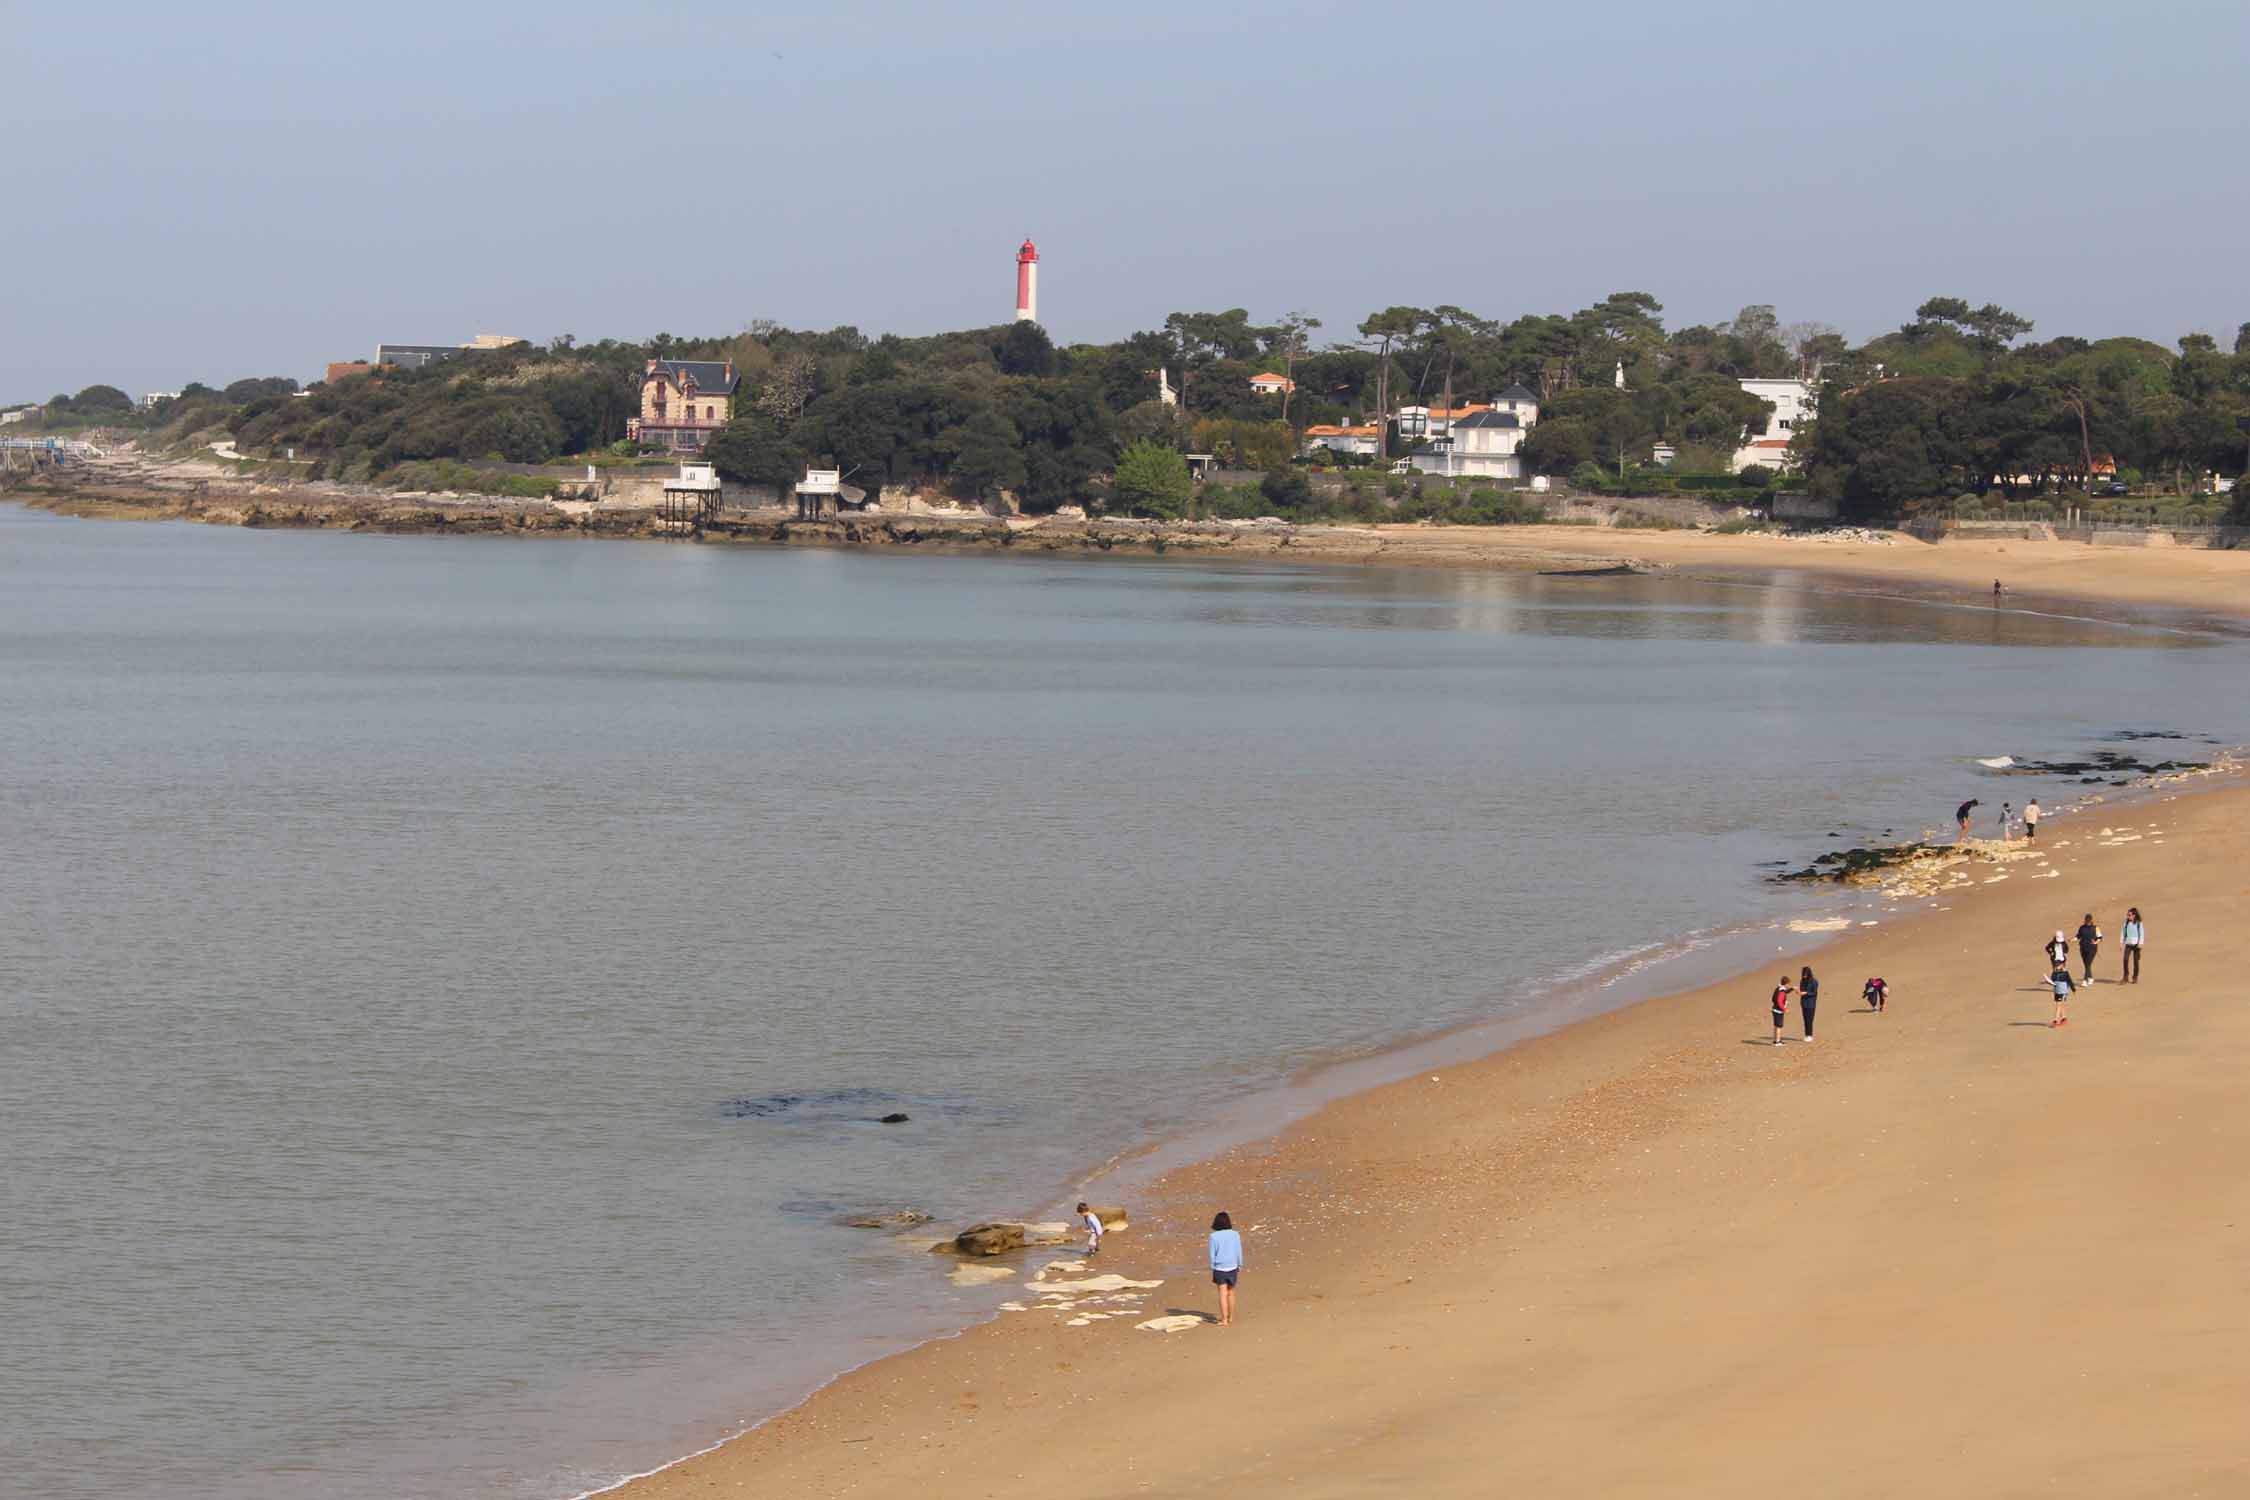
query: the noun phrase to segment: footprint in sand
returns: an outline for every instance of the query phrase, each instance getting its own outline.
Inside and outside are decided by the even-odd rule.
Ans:
[[[1206,1320],[1193,1315],[1178,1314],[1158,1317],[1135,1324],[1135,1329],[1169,1334],[1199,1326]]]

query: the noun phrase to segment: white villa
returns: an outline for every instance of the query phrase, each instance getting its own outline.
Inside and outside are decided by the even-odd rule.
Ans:
[[[1738,382],[1742,390],[1772,404],[1773,410],[1762,436],[1746,439],[1733,455],[1730,468],[1737,473],[1754,464],[1778,470],[1792,466],[1788,447],[1797,429],[1814,415],[1816,401],[1813,385],[1801,379],[1744,379]]]
[[[1490,404],[1430,412],[1430,440],[1412,451],[1409,461],[1416,471],[1437,476],[1519,480],[1524,476],[1520,448],[1527,433],[1538,420],[1537,395],[1519,384],[1500,392]],[[1436,420],[1442,411],[1445,421]]]
[[[1305,428],[1305,451],[1309,453],[1316,448],[1338,453],[1372,456],[1377,452],[1380,429],[1376,423],[1356,426],[1317,424]]]
[[[1266,395],[1276,395],[1295,392],[1296,384],[1292,379],[1277,373],[1267,372],[1250,377],[1248,384],[1255,393]]]

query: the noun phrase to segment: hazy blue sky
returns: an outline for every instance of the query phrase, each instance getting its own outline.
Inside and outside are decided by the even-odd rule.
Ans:
[[[1044,322],[1060,341],[1115,338],[1181,309],[1313,310],[1333,336],[1388,303],[1454,303],[1491,317],[1576,308],[1620,288],[1654,292],[1675,324],[1723,319],[1753,301],[1863,337],[1900,322],[1931,293],[2003,302],[2051,333],[2222,334],[2250,316],[2245,170],[2250,10],[2241,0],[2121,3],[1553,3],[1544,5],[1060,4],[633,6],[566,1],[62,7],[1,0],[0,402],[104,381],[140,391],[270,372],[314,379],[327,359],[366,356],[377,342],[458,342],[482,330],[545,338],[736,332],[753,318],[918,334],[1009,317],[1016,243],[1040,241]]]

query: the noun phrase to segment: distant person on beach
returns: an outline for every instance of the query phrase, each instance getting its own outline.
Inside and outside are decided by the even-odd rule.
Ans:
[[[2066,967],[2069,959],[2069,946],[2063,931],[2058,929],[2044,948],[2044,954],[2049,968]]]
[[[1993,598],[1997,601],[2001,598],[2004,591],[2001,581],[1995,579],[1993,586]]]
[[[1998,816],[1999,839],[2003,842],[2007,841],[2009,834],[2009,829],[2013,814],[2011,804],[2004,802]]]
[[[1956,811],[1960,840],[1964,842],[1968,839],[1968,828],[1970,816],[1974,809],[1981,805],[1979,799],[1970,799],[1959,806]]]
[[[1773,1045],[1777,1047],[1784,1043],[1783,1032],[1791,990],[1791,982],[1785,973],[1779,980],[1771,998],[1771,1015],[1773,1030]]]
[[[2084,983],[2089,984],[2093,983],[2093,968],[2096,954],[2103,935],[2093,919],[2091,913],[2086,913],[2075,935],[2084,968]]]
[[[1221,1210],[1214,1218],[1208,1244],[1208,1255],[1213,1284],[1217,1287],[1220,1305],[1219,1326],[1231,1326],[1234,1320],[1236,1288],[1244,1257],[1242,1241],[1239,1232],[1234,1229],[1229,1214]]]
[[[2037,798],[2032,798],[2023,811],[2022,819],[2026,832],[2027,841],[2035,841],[2041,811]]]
[[[1876,976],[1868,979],[1863,988],[1863,999],[1873,1012],[1880,1014],[1885,1011],[1887,1004],[1887,984],[1883,978]]]
[[[1089,1258],[1098,1254],[1104,1229],[1101,1219],[1091,1210],[1086,1202],[1082,1201],[1076,1205],[1076,1211],[1080,1217],[1087,1234],[1087,1246],[1086,1253]]]
[[[2140,976],[2142,949],[2145,943],[2145,924],[2137,907],[2130,907],[2121,929],[2122,957],[2121,983],[2137,983]]]
[[[2055,1007],[2051,1027],[2067,1026],[2066,1004],[2074,986],[2066,962],[2056,966],[2048,976]]]
[[[1819,986],[1819,982],[1810,966],[1802,967],[1798,989],[1800,1010],[1804,1039],[1808,1044],[1814,1041],[1815,1016]]]

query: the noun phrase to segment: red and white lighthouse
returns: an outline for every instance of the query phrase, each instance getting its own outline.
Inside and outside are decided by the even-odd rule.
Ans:
[[[1017,286],[1015,320],[1021,322],[1037,322],[1037,290],[1038,254],[1034,242],[1027,238],[1023,243],[1016,258],[1017,270]]]

